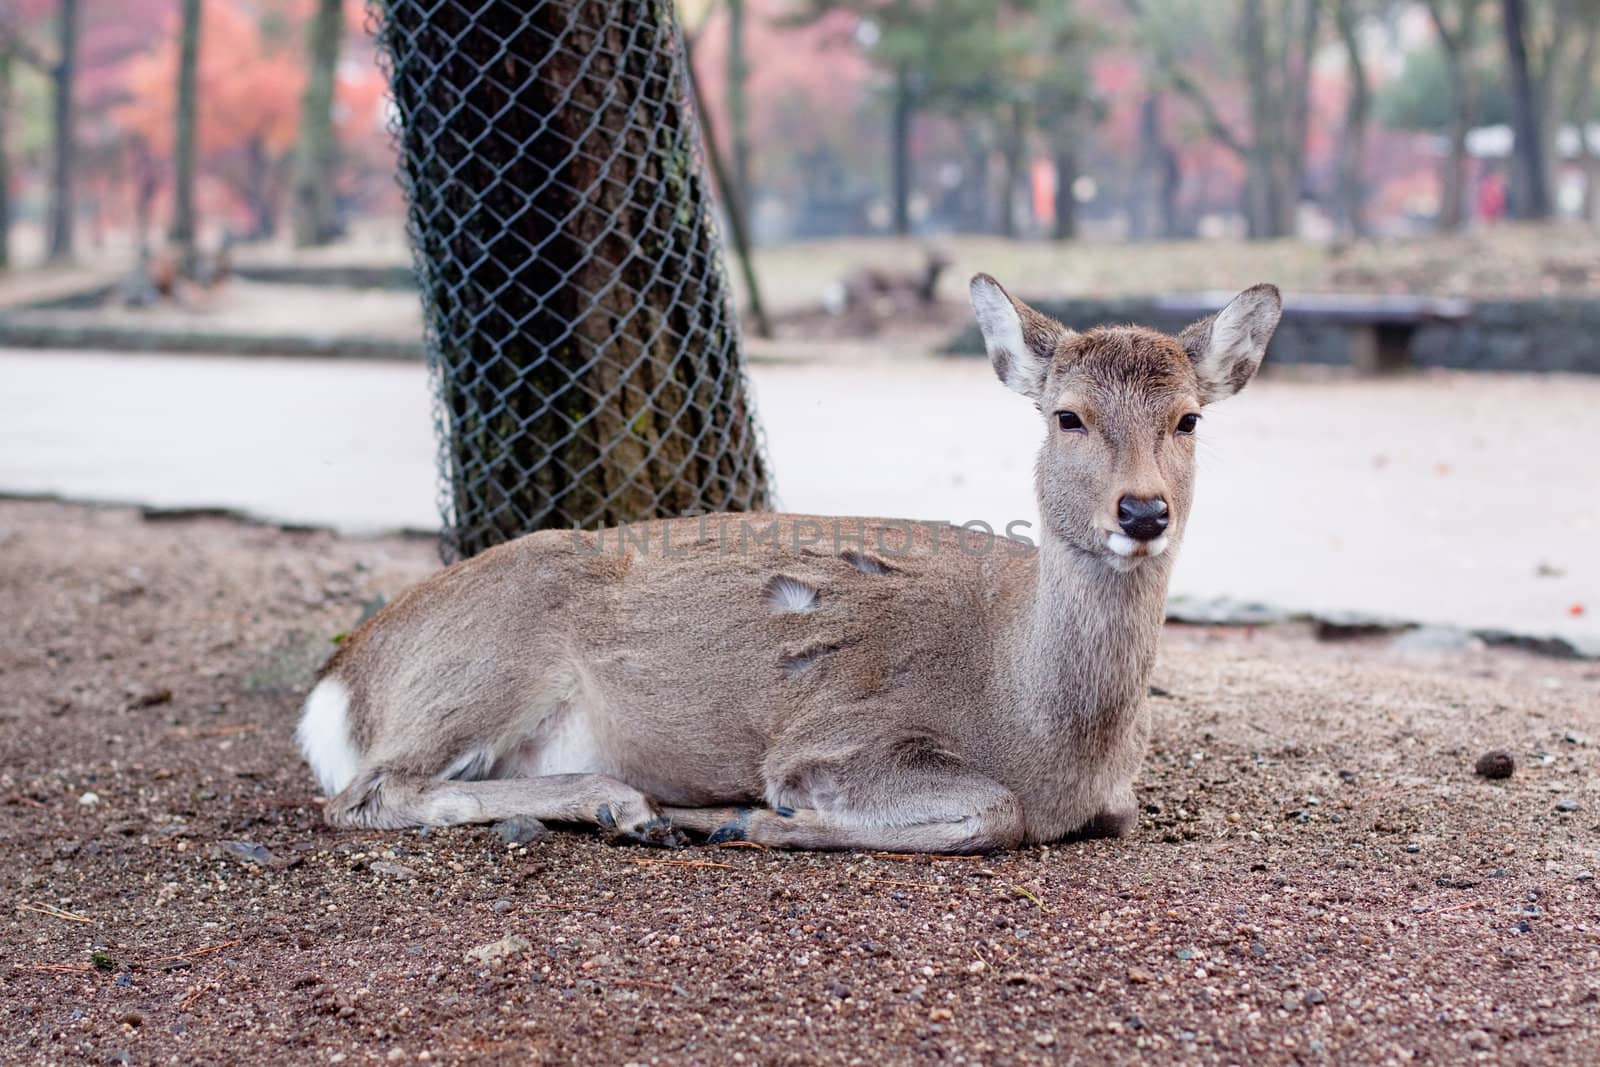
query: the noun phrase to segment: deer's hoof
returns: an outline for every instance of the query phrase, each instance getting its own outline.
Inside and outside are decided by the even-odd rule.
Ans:
[[[710,845],[748,840],[749,819],[750,813],[748,808],[738,808],[735,816],[712,832],[707,838],[706,843]]]
[[[619,835],[619,840],[645,846],[677,849],[686,847],[689,843],[685,835],[673,827],[670,819],[663,817],[655,817],[633,829]]]

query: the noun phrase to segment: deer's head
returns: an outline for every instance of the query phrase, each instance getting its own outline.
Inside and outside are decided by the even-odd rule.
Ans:
[[[1116,570],[1128,570],[1162,554],[1181,537],[1192,497],[1196,434],[1203,407],[1239,391],[1257,371],[1281,313],[1278,288],[1263,283],[1246,290],[1215,315],[1194,323],[1176,338],[1138,327],[1097,328],[1081,334],[1011,297],[992,277],[981,273],[971,280],[971,298],[992,364],[1002,383],[1035,401],[1048,433],[1037,460],[1036,479],[1042,522],[1050,536],[1100,558]]]

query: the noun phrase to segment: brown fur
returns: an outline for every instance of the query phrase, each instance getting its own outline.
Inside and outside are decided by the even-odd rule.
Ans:
[[[1085,834],[1125,833],[1135,819],[1132,786],[1150,729],[1143,705],[1164,612],[1172,552],[1126,559],[1109,548],[1121,494],[1159,495],[1170,502],[1172,549],[1181,538],[1192,492],[1193,438],[1173,431],[1178,419],[1230,384],[1238,362],[1144,329],[1118,328],[1075,333],[1019,303],[1014,331],[994,293],[973,287],[998,374],[1020,367],[1046,425],[1035,478],[1043,524],[1037,546],[941,525],[874,519],[739,514],[668,520],[619,531],[536,533],[450,567],[385,608],[349,638],[326,672],[348,690],[348,731],[360,768],[326,810],[336,826],[391,826],[492,820],[516,815],[593,822],[640,840],[669,840],[679,830],[795,847],[976,851]],[[593,766],[532,776],[528,768],[574,744]],[[1065,406],[1083,416],[1083,434],[1058,431],[1054,414]],[[1255,335],[1228,319],[1226,336]]]

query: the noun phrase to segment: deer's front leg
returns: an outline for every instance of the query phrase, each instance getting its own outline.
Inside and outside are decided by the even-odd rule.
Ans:
[[[910,852],[973,853],[1016,847],[1024,838],[1025,827],[1021,802],[1005,787],[972,769],[929,737],[911,736],[854,746],[846,754],[835,750],[824,755],[812,748],[767,761],[767,794],[771,807],[663,808],[675,828],[706,836],[709,841],[745,840],[771,847],[825,850],[861,849]]]

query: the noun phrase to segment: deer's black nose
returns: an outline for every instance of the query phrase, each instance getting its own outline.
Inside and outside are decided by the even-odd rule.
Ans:
[[[1118,501],[1118,521],[1122,531],[1130,538],[1143,542],[1152,541],[1164,533],[1168,525],[1169,508],[1166,501],[1161,497],[1141,498],[1125,495]]]

